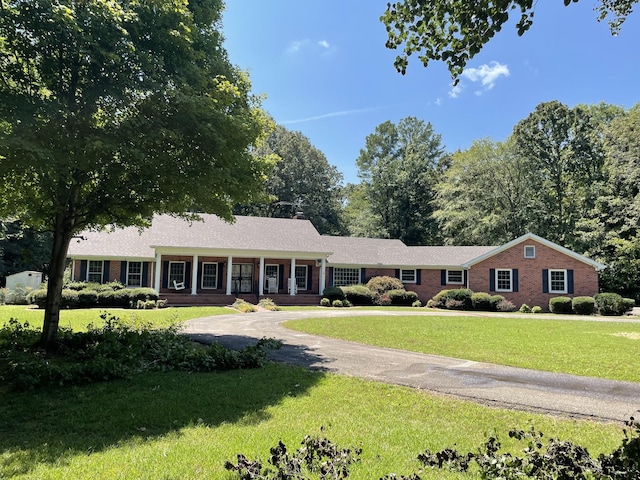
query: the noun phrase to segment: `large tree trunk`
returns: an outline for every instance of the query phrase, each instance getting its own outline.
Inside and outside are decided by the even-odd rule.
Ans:
[[[56,220],[56,225],[53,237],[53,241],[48,281],[46,303],[44,321],[40,342],[41,346],[47,349],[51,348],[57,336],[59,323],[59,317],[67,253],[70,242],[73,235],[72,229],[66,227],[67,223],[62,217]]]

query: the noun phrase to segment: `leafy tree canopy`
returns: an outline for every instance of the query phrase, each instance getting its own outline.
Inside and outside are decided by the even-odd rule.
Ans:
[[[51,343],[57,330],[59,303],[66,251],[73,235],[86,228],[108,226],[147,225],[154,212],[188,216],[188,212],[205,211],[231,220],[233,203],[250,201],[260,195],[269,163],[248,151],[263,135],[271,122],[259,108],[259,99],[251,97],[248,77],[229,63],[219,30],[222,7],[221,0],[186,2],[176,0],[139,2],[96,0],[0,0],[0,199],[0,214],[19,216],[26,225],[54,232],[43,343]]]
[[[515,13],[519,18],[516,25],[518,35],[522,35],[532,26],[536,1],[532,0],[436,0],[432,1],[404,0],[393,3],[388,3],[386,12],[380,18],[386,27],[388,35],[386,46],[391,49],[403,48],[403,52],[397,56],[394,64],[399,73],[405,74],[409,59],[415,52],[425,67],[433,60],[445,62],[454,80],[461,74],[467,62],[477,54],[483,47],[508,21],[511,13]],[[638,0],[600,0],[597,8],[599,21],[610,18],[609,22],[612,33],[616,33]],[[579,0],[562,0],[566,6]]]

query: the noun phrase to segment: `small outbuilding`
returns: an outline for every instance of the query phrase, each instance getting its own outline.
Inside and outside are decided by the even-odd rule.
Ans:
[[[14,274],[6,276],[6,286],[7,290],[15,290],[16,286],[20,285],[26,288],[37,289],[41,285],[42,281],[42,273],[37,271],[25,271]]]

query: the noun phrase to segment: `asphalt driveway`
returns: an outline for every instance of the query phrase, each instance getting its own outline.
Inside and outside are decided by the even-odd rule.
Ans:
[[[286,329],[280,324],[290,319],[362,315],[372,313],[361,310],[331,310],[263,312],[214,316],[191,320],[185,323],[185,333],[202,342],[217,341],[230,348],[240,348],[254,343],[262,337],[275,338],[283,341],[283,349],[269,353],[272,360],[317,370],[361,377],[377,381],[407,386],[474,401],[481,404],[574,417],[621,421],[637,415],[640,405],[640,383],[616,381],[537,371],[371,346],[298,332]],[[376,315],[407,315],[407,312],[376,311]]]

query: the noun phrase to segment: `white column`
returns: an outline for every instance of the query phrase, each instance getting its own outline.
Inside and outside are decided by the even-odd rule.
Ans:
[[[325,288],[326,282],[326,260],[324,257],[321,261],[320,279],[319,282],[319,294],[322,295]]]
[[[158,252],[156,255],[155,268],[155,275],[154,286],[155,290],[159,293],[160,292],[161,282],[161,274],[162,270],[161,265],[161,256]]]
[[[192,276],[191,283],[191,295],[197,295],[197,289],[198,267],[198,255],[194,255],[193,258]]]
[[[296,294],[296,287],[295,272],[296,262],[295,258],[292,258],[291,261],[290,275],[289,282],[289,292],[291,296],[295,296]]]
[[[74,258],[71,263],[71,281],[74,282],[75,280],[75,265],[76,261]]]
[[[263,296],[264,292],[264,257],[260,257],[259,272],[259,285],[258,294],[259,296]]]
[[[232,261],[233,257],[229,255],[227,263],[227,267],[226,295],[231,295],[232,283]]]

